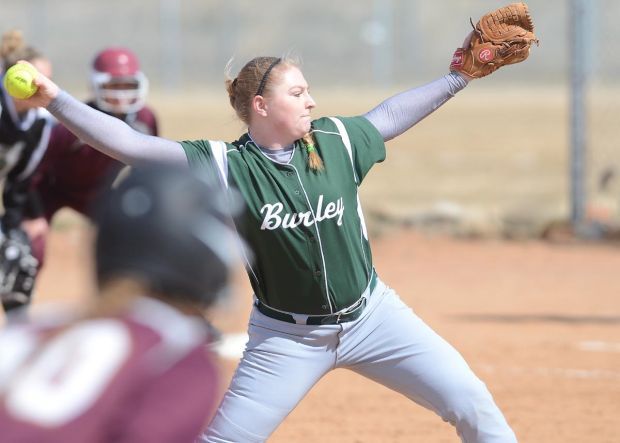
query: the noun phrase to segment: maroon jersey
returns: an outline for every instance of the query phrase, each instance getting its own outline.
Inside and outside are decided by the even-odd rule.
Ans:
[[[104,186],[110,185],[105,181],[123,168],[123,164],[85,144],[60,123],[53,128],[47,150],[33,178],[33,189],[38,195],[45,217],[50,220],[56,211],[64,207],[69,207],[83,214],[88,215],[93,200]],[[149,108],[145,107],[136,113],[125,116],[123,120],[135,129],[143,133],[154,135],[158,135],[158,131],[156,117]],[[95,107],[93,103],[88,104]]]
[[[51,326],[13,326],[0,333],[0,441],[5,442],[64,442],[192,442],[200,432],[215,406],[217,383],[217,368],[207,348],[208,335],[205,323],[195,318],[187,317],[165,304],[150,298],[139,298],[126,315],[85,320]]]

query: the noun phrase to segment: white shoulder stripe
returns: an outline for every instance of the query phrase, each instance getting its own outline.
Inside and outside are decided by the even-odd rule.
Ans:
[[[340,136],[340,133],[336,132],[328,131],[313,129],[312,132],[322,133],[327,134],[336,135]]]
[[[228,188],[228,181],[227,176],[228,176],[227,153],[227,146],[225,142],[221,141],[216,141],[208,140],[211,147],[212,153],[218,167],[220,178],[225,187]]]
[[[357,176],[353,159],[352,148],[351,142],[345,127],[343,123],[338,119],[333,117],[329,117],[334,123],[338,129],[340,135],[349,155],[352,167],[354,179],[358,187],[360,183]],[[367,241],[368,239],[368,234],[364,216],[362,210],[359,193],[357,195],[357,212],[360,220],[361,226],[362,234]]]
[[[354,177],[355,181],[359,187],[359,181],[355,171],[355,167],[353,159],[352,148],[351,142],[345,127],[343,123],[339,119],[332,117],[328,117],[336,126],[339,132],[348,154],[350,159]]]

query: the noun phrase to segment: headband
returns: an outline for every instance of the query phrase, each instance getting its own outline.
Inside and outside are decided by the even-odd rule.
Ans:
[[[277,64],[281,62],[282,58],[278,58],[273,62],[271,64],[265,72],[261,80],[255,96],[262,95],[265,85],[267,78],[271,71]]]

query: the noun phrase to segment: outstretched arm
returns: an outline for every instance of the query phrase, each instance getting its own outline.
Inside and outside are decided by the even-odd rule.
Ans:
[[[386,141],[400,135],[437,109],[467,85],[469,80],[465,76],[452,72],[426,85],[402,92],[386,100],[364,115],[377,129]]]
[[[533,24],[526,3],[515,3],[485,14],[466,37],[461,47],[456,50],[450,64],[450,73],[426,85],[406,91],[388,99],[364,115],[376,127],[386,141],[403,133],[442,105],[467,85],[470,80],[488,75],[502,66],[521,62],[527,58],[532,44],[539,42],[533,32]]]
[[[33,105],[47,108],[58,120],[83,141],[102,152],[126,164],[133,165],[149,162],[169,163],[188,166],[187,158],[180,143],[162,138],[143,134],[133,129],[121,120],[94,109],[70,96],[67,92],[61,91],[57,85],[39,72],[34,81],[38,89],[34,95],[26,100]],[[22,61],[18,63],[28,63]]]
[[[170,163],[180,165],[188,165],[187,159],[183,149],[179,143],[159,137],[144,134],[135,130],[121,120],[99,111],[77,100],[62,90],[51,102],[47,108],[58,120],[85,143],[122,162],[131,165],[147,162]]]

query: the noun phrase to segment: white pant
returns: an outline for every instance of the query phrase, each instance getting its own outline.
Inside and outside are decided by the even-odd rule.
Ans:
[[[489,442],[505,443],[516,442],[516,438],[483,382],[477,378],[457,351],[429,327],[405,305],[394,291],[379,280],[364,313],[356,321],[334,325],[312,326],[291,324],[267,317],[254,308],[249,321],[249,340],[238,368],[213,420],[199,441],[204,442],[229,442],[240,443],[265,441],[323,375],[335,368],[348,368],[405,395],[419,404],[434,411],[445,420],[453,424],[464,443]]]

